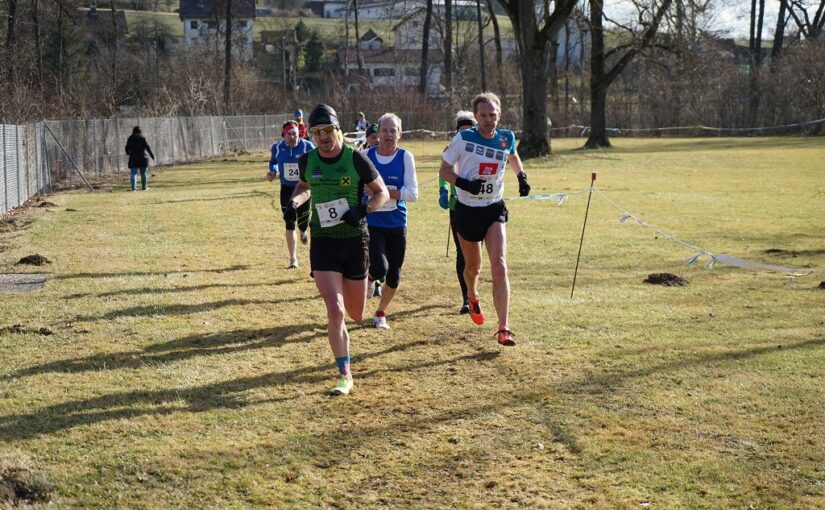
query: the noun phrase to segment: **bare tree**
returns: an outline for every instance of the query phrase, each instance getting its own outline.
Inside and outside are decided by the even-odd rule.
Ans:
[[[493,27],[494,35],[494,43],[496,51],[496,74],[499,91],[503,89],[502,84],[502,49],[500,28],[497,19],[497,17],[492,4],[492,0],[486,0],[486,4],[489,17]]]
[[[673,0],[662,0],[658,6],[654,4],[645,5],[637,3],[638,17],[636,26],[624,27],[624,35],[628,39],[609,50],[605,49],[604,25],[605,17],[603,0],[589,0],[590,10],[590,24],[592,40],[591,51],[591,73],[590,84],[591,106],[591,130],[584,147],[591,149],[611,146],[607,135],[606,116],[607,91],[613,82],[640,52],[651,45],[663,17],[671,6]],[[618,27],[623,25],[614,22]]]
[[[231,93],[231,75],[232,53],[232,24],[233,20],[232,9],[232,4],[233,0],[226,0],[225,23],[225,50],[224,73],[223,100],[223,112],[225,115],[229,113],[229,109]]]
[[[809,40],[815,40],[822,34],[825,29],[825,0],[788,0],[788,8],[790,15],[794,20],[802,35]]]
[[[445,11],[444,20],[444,28],[443,45],[444,57],[445,79],[445,84],[450,100],[450,108],[452,111],[453,75],[453,69],[452,58],[453,54],[452,47],[453,42],[452,29],[453,22],[452,7],[452,0],[444,0],[444,7]]]
[[[433,0],[426,0],[425,18],[423,26],[423,30],[421,56],[421,62],[419,80],[419,90],[422,95],[426,94],[427,90],[427,79],[429,68],[429,51],[430,33],[432,18],[433,4]]]
[[[758,120],[758,115],[761,97],[759,89],[759,78],[762,62],[762,38],[764,18],[765,0],[751,0],[751,6],[750,19],[749,50],[751,58],[751,66],[749,78],[749,118],[748,122],[751,126],[755,126]]]
[[[551,11],[549,1],[545,1],[542,8],[538,8],[536,0],[499,0],[510,18],[517,41],[520,58],[522,84],[522,135],[519,143],[518,150],[522,158],[527,159],[550,154],[550,143],[547,136],[547,112],[548,46],[551,40],[555,40],[559,31],[575,7],[577,0],[555,0]]]
[[[484,50],[483,21],[481,11],[481,0],[476,0],[476,9],[478,33],[479,55],[479,65],[482,90],[487,90],[485,53]]]

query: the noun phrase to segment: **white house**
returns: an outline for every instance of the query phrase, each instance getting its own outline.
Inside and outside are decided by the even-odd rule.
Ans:
[[[250,60],[253,56],[253,29],[256,12],[255,0],[180,0],[179,16],[183,23],[184,29],[184,47],[188,49],[199,46],[214,44],[216,36],[222,39],[226,29],[226,13],[227,1],[231,2],[231,12],[233,24],[232,37],[237,43],[233,48],[233,53],[244,60]]]
[[[370,28],[361,38],[359,45],[362,62],[362,70],[359,75],[359,67],[355,48],[340,48],[337,55],[340,66],[345,69],[347,74],[353,77],[352,83],[360,83],[371,88],[387,86],[417,88],[420,80],[421,58],[421,34],[420,25],[423,21],[423,14],[419,16],[408,16],[393,27],[395,46],[385,46],[382,38]],[[427,79],[426,92],[427,96],[439,96],[443,94],[441,83],[443,72],[443,51],[435,48],[431,41]],[[416,30],[419,38],[415,40]]]

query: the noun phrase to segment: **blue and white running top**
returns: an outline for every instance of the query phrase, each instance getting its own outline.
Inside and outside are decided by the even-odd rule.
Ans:
[[[448,164],[456,166],[456,172],[458,176],[468,180],[483,179],[485,182],[479,195],[474,195],[456,187],[457,200],[465,205],[476,207],[487,206],[503,200],[503,185],[505,165],[509,156],[516,153],[515,136],[511,130],[496,129],[492,139],[483,138],[477,128],[475,127],[458,132],[442,155],[442,159]]]
[[[299,139],[295,148],[290,148],[284,140],[274,143],[271,148],[271,159],[269,165],[269,172],[279,174],[282,187],[283,186],[295,187],[298,183],[299,179],[298,160],[302,155],[316,148],[311,142],[303,139]]]
[[[418,197],[418,186],[414,159],[411,153],[399,147],[392,156],[383,156],[378,153],[378,146],[369,149],[364,153],[372,162],[389,190],[398,190],[401,198],[397,199],[390,198],[388,202],[381,208],[367,215],[367,222],[370,227],[395,228],[402,228],[407,226],[407,202],[415,202]]]

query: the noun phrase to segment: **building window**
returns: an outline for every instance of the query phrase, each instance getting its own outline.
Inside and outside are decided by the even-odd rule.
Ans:
[[[391,77],[395,76],[395,69],[393,68],[375,68],[373,72],[373,75],[377,77]]]
[[[188,23],[190,24],[190,29],[197,29],[199,25],[199,22],[196,20],[192,20]]]

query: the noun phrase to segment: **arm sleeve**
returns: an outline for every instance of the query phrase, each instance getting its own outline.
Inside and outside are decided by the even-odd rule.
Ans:
[[[404,182],[400,190],[400,198],[408,202],[415,202],[418,198],[418,187],[414,156],[410,152],[405,150],[404,155]]]
[[[146,147],[146,149],[149,154],[154,162],[155,158],[155,157],[150,147],[147,142]]]
[[[450,165],[455,165],[459,158],[461,154],[460,149],[461,143],[461,134],[459,131],[454,137],[448,146],[442,154],[442,160],[446,162]]]
[[[278,152],[277,143],[274,143],[271,148],[271,158],[269,164],[269,173],[277,173],[278,168],[277,163],[277,156]]]
[[[353,151],[353,163],[358,174],[362,182],[366,184],[370,183],[376,179],[379,175],[372,162],[363,154],[357,151]]]

